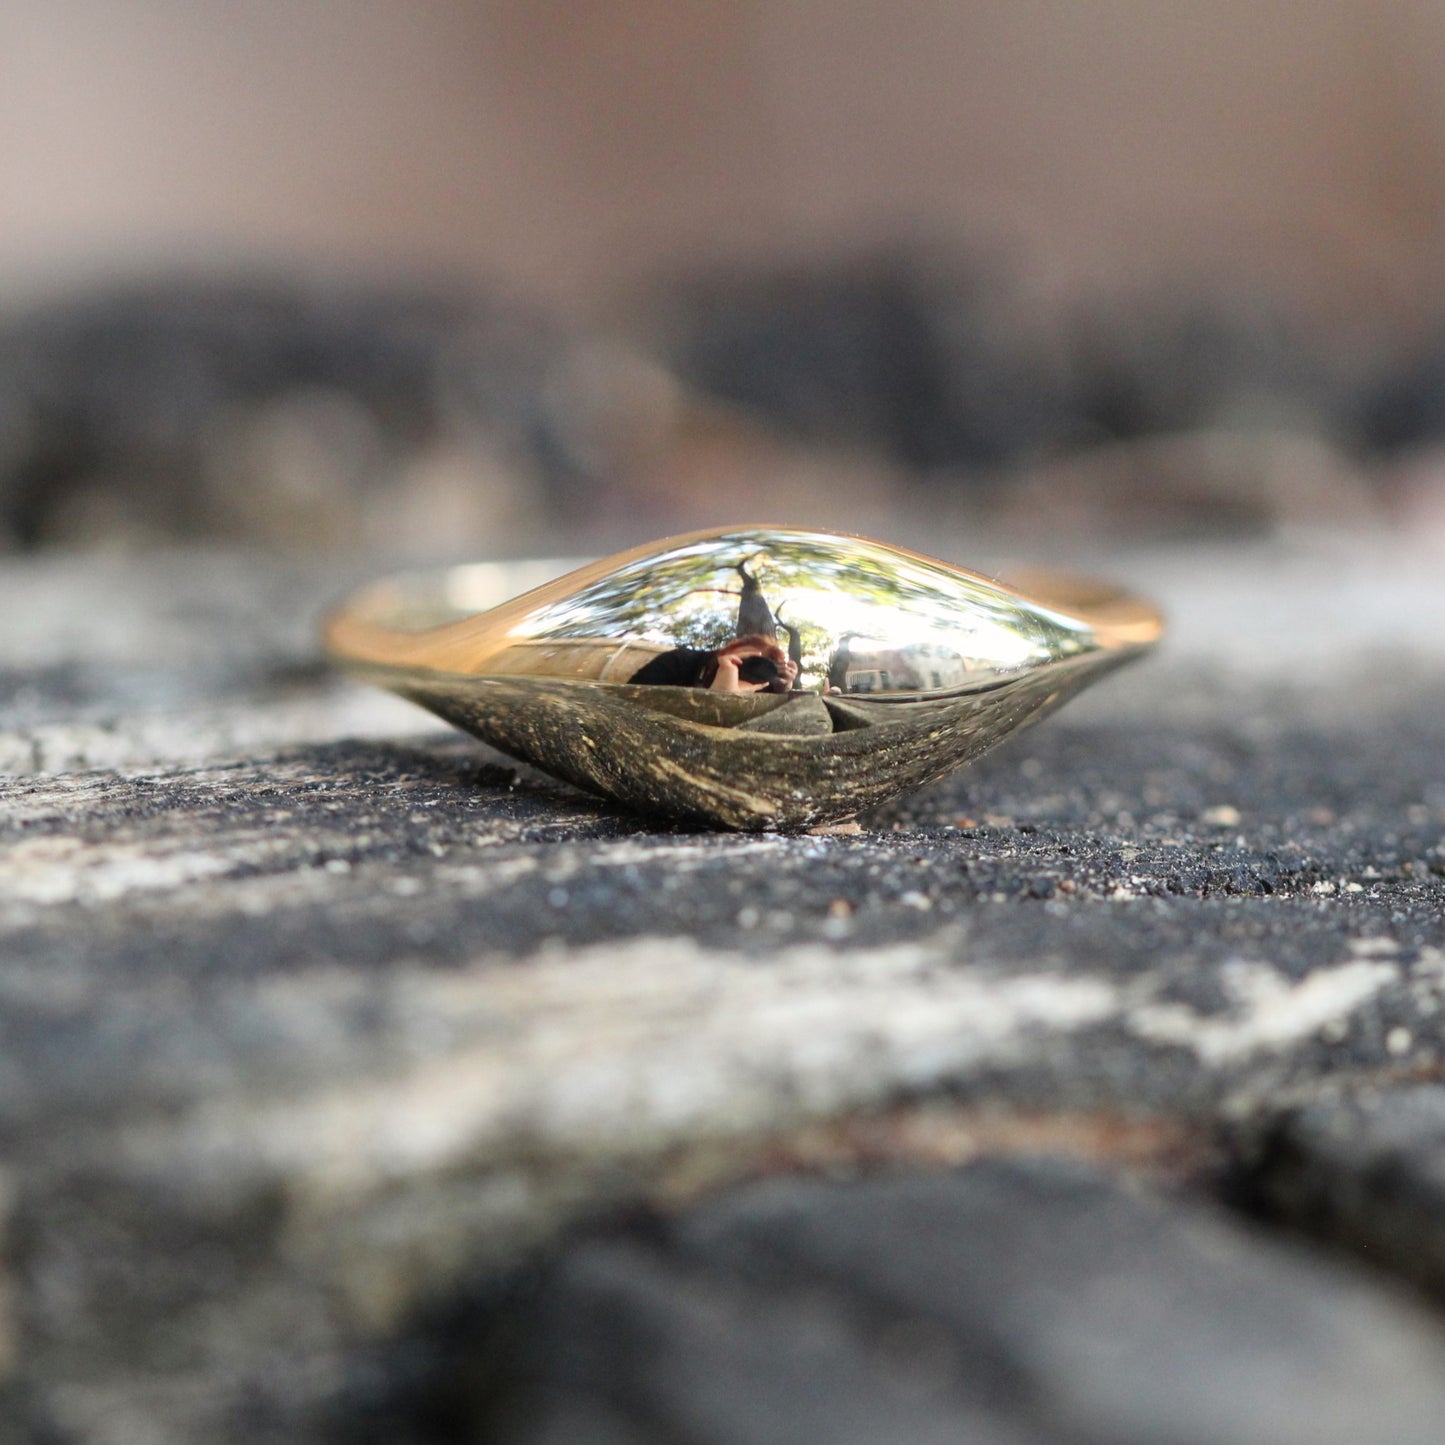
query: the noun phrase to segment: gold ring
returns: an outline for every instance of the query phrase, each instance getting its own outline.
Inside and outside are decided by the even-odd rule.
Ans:
[[[410,699],[517,759],[643,812],[737,829],[797,829],[840,820],[946,774],[1159,640],[1163,620],[1150,604],[1115,587],[1054,574],[1030,575],[1023,590],[919,554],[855,536],[784,528],[732,527],[672,537],[558,574],[566,563],[496,563],[395,578],[366,589],[326,620],[329,656],[348,671]]]

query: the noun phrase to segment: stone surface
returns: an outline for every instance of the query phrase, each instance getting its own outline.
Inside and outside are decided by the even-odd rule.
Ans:
[[[1255,1129],[1243,1148],[1256,1201],[1275,1217],[1345,1247],[1436,1294],[1445,1294],[1445,1240],[1438,1224],[1445,1208],[1445,1087],[1434,1081],[1344,1090],[1337,1096],[1286,1112]],[[1393,1042],[1403,1053],[1408,1043],[1403,1025]],[[1445,956],[1435,962],[1445,972]]]
[[[546,1271],[517,1306],[490,1376],[507,1382],[492,1408],[492,1439],[534,1440],[565,1406],[571,1440],[599,1440],[619,1417],[638,1438],[752,1442],[930,1440],[1157,1442],[1432,1442],[1445,1427],[1445,1334],[1418,1308],[1382,1295],[1362,1272],[1341,1271],[1215,1213],[1139,1193],[1073,1161],[984,1158],[957,1172],[846,1183],[773,1179],[655,1230],[575,1246]]]
[[[1159,594],[1176,623],[1168,649],[962,772],[870,817],[856,834],[731,836],[659,825],[598,803],[318,669],[310,621],[361,567],[315,576],[276,561],[179,553],[141,562],[35,559],[0,573],[0,959],[0,1135],[6,1148],[2,1356],[14,1433],[63,1442],[320,1439],[385,1421],[389,1439],[461,1439],[495,1417],[510,1377],[489,1375],[484,1399],[461,1387],[497,1326],[513,1320],[545,1397],[515,1439],[761,1439],[769,1417],[828,1438],[827,1390],[846,1383],[859,1420],[910,1420],[920,1439],[948,1426],[938,1390],[878,1362],[850,1322],[880,1269],[921,1269],[905,1231],[882,1231],[810,1306],[745,1275],[742,1257],[759,1195],[727,1193],[759,1175],[887,1176],[851,1199],[954,1199],[936,1258],[1022,1302],[1044,1285],[1018,1253],[1077,1224],[1076,1289],[1104,1291],[1116,1258],[1087,1231],[1116,1219],[1143,1251],[1136,1298],[1168,1301],[1157,1349],[1197,1328],[1228,1354],[1230,1323],[1318,1307],[1341,1322],[1259,1354],[1258,1389],[1178,1395],[1178,1440],[1286,1439],[1271,1381],[1299,1381],[1301,1429],[1337,1379],[1375,1403],[1380,1440],[1415,1440],[1398,1398],[1437,1408],[1412,1366],[1438,1349],[1433,1326],[1336,1261],[1300,1265],[1285,1244],[1090,1176],[1081,1219],[1026,1169],[1018,1209],[989,1209],[926,1177],[984,1156],[1066,1154],[1166,1193],[1260,1204],[1273,1180],[1281,1235],[1310,1212],[1283,1189],[1283,1138],[1342,1201],[1376,1124],[1348,1125],[1363,1090],[1436,1076],[1445,978],[1445,797],[1437,559],[1381,539],[1276,550],[1120,555],[1104,569]],[[1037,1338],[1009,1337],[1024,1394],[957,1393],[954,1430],[1002,1440],[1107,1439],[1161,1417],[1123,1364],[1078,1381],[1064,1324],[1042,1320]],[[615,1402],[566,1375],[559,1340],[605,1361],[624,1320],[667,1336],[667,1369],[637,1368]],[[787,1251],[844,1228],[828,1190],[802,1183]],[[526,1261],[541,1261],[543,1321],[525,1327],[515,1291]],[[985,1348],[997,1313],[961,1299],[949,1327]],[[1230,1261],[1217,1294],[1185,1287],[1213,1242]],[[1398,1146],[1425,1171],[1435,1145],[1412,1123]],[[1375,1223],[1333,1232],[1375,1258]],[[1371,1319],[1400,1349],[1370,1352]]]

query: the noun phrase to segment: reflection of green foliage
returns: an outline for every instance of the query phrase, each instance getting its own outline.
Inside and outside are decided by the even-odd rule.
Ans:
[[[736,595],[725,595],[719,590],[693,593],[688,599],[686,610],[680,608],[673,623],[666,629],[666,639],[676,645],[700,648],[717,648],[733,636],[737,608]]]
[[[852,618],[869,617],[868,635],[899,637],[900,631],[912,641],[966,647],[969,638],[1008,637],[1010,654],[1023,660],[1083,651],[1089,643],[1063,620],[1022,605],[984,585],[875,543],[808,534],[734,533],[711,537],[670,552],[635,561],[546,609],[526,628],[531,636],[560,638],[603,637],[643,639],[668,646],[719,647],[735,634],[739,580],[735,564],[747,559],[774,611],[783,604],[783,620],[798,629],[803,655],[803,686],[824,686],[831,661]]]

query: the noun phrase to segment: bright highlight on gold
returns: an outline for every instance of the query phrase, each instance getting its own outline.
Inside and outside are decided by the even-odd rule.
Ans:
[[[326,626],[327,650],[341,666],[426,707],[500,749],[561,778],[645,812],[739,829],[795,829],[839,820],[953,770],[1159,639],[1162,620],[1149,604],[1107,586],[1047,574],[1030,578],[1030,594],[938,560],[862,538],[782,528],[737,527],[690,534],[638,548],[555,576],[566,564],[486,564],[384,582],[353,598]]]

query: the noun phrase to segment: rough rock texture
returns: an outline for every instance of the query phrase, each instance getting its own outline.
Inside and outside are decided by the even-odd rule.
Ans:
[[[1166,650],[965,771],[864,819],[858,833],[732,836],[668,827],[601,805],[318,668],[311,619],[348,579],[239,555],[24,561],[0,573],[0,1136],[4,1140],[3,1421],[15,1437],[67,1442],[466,1439],[589,1441],[919,1440],[1424,1441],[1445,1433],[1441,1332],[1404,1282],[1439,1283],[1440,1006],[1445,994],[1445,753],[1438,560],[1392,542],[1359,538],[1287,549],[1123,555],[1096,564],[1161,596],[1176,624]]]

